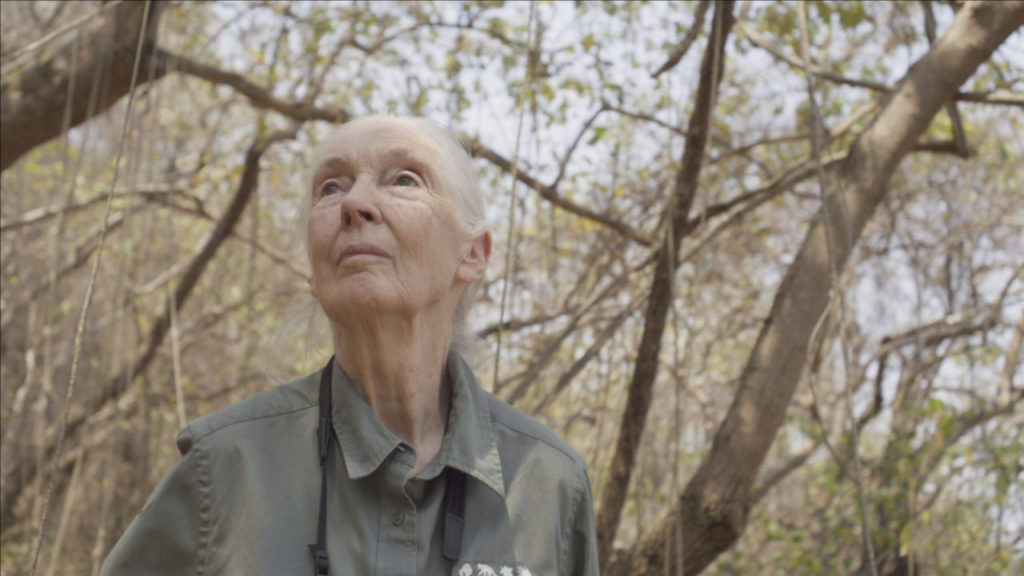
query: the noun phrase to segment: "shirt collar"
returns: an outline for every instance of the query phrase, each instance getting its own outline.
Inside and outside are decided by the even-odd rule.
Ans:
[[[401,444],[401,440],[384,425],[335,359],[332,363],[332,422],[350,478],[357,479],[369,475]]]
[[[452,394],[447,430],[439,453],[420,475],[428,477],[438,474],[444,466],[455,468],[482,482],[503,498],[505,493],[500,459],[486,395],[479,385],[471,369],[457,353],[452,350],[447,357],[446,374],[451,384]],[[357,479],[370,475],[402,442],[381,421],[335,360],[332,364],[332,390],[334,401],[332,420],[350,479]]]
[[[452,389],[452,399],[447,430],[438,459],[443,464],[460,470],[484,483],[504,499],[505,492],[500,459],[486,394],[480,387],[471,369],[456,352],[450,351],[447,360],[447,373]]]

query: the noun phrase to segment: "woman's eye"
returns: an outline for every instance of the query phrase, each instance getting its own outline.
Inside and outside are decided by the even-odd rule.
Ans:
[[[331,181],[331,182],[324,183],[321,187],[321,196],[327,196],[343,192],[342,187],[336,182]]]
[[[412,174],[407,172],[403,172],[398,175],[395,179],[395,184],[399,186],[419,186],[419,180]]]

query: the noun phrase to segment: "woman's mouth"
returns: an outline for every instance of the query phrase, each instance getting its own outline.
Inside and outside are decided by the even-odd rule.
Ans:
[[[339,258],[339,263],[358,258],[390,258],[390,256],[385,250],[374,244],[365,242],[348,245],[342,252]]]

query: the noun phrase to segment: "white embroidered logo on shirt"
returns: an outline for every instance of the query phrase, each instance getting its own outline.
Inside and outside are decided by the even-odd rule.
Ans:
[[[480,563],[476,563],[476,570],[474,571],[473,564],[467,562],[462,565],[458,572],[458,576],[532,576],[531,572],[526,568],[522,566],[518,566],[514,568],[510,566],[501,566],[496,569],[488,564]]]

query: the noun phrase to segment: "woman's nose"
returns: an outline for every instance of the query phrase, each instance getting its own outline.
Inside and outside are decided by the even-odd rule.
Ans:
[[[344,196],[341,203],[341,219],[344,227],[349,227],[372,223],[381,223],[380,211],[376,201],[374,186],[365,179],[358,179]]]

